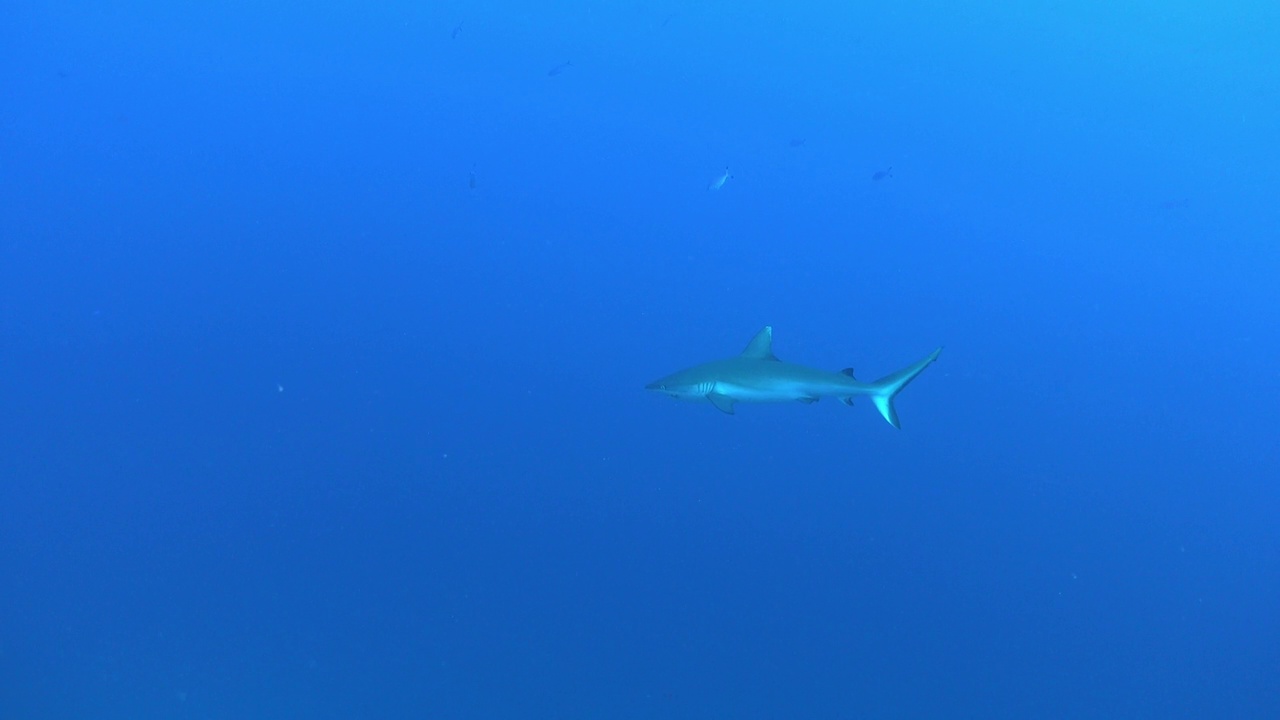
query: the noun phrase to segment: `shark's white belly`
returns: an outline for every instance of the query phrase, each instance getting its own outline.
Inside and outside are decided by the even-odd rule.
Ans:
[[[715,384],[715,392],[741,402],[787,402],[816,396],[809,388],[797,383],[774,383],[766,387],[734,384],[721,381]]]

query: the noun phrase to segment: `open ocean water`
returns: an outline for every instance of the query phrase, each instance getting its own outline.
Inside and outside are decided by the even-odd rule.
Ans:
[[[350,720],[552,718],[1273,720],[1280,717],[1280,8],[1273,0],[738,2],[173,2],[8,0],[0,14],[0,720]],[[945,348],[897,400],[902,429],[886,424],[869,400],[740,404],[732,415],[644,390],[656,377],[738,352],[767,324],[782,360],[876,379]]]

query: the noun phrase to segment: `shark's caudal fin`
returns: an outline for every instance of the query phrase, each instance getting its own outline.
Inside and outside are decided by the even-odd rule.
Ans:
[[[936,360],[940,353],[942,348],[938,348],[927,356],[914,364],[878,380],[871,384],[872,388],[871,398],[878,410],[887,421],[896,428],[900,428],[899,420],[892,401],[900,391]]]

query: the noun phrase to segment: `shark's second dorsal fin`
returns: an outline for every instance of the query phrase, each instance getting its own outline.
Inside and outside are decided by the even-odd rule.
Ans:
[[[742,357],[763,360],[777,361],[778,359],[772,352],[772,326],[765,326],[755,336],[741,354]]]

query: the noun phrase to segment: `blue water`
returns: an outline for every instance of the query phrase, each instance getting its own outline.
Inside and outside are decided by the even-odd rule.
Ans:
[[[0,720],[515,718],[1280,718],[1280,146],[1280,7],[1271,2],[619,2],[55,3],[13,0],[0,34]],[[739,406],[734,416],[644,392],[644,383],[683,367],[736,353],[767,323],[782,359],[874,379],[945,345],[942,357],[898,398],[902,430],[887,425],[867,402]]]

